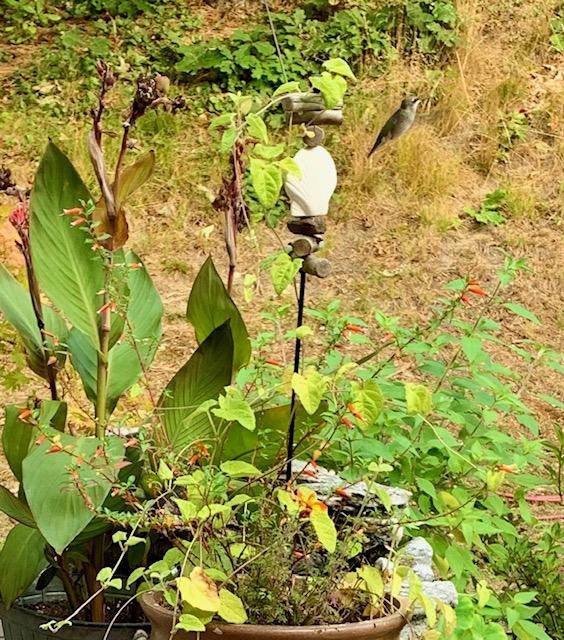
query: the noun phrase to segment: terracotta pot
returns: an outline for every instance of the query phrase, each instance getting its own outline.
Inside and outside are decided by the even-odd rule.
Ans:
[[[313,626],[301,626],[209,624],[205,632],[199,634],[183,632],[179,632],[174,636],[175,640],[238,640],[381,640],[399,640],[400,632],[408,621],[398,602],[399,611],[383,618],[355,623]],[[158,603],[153,592],[147,592],[140,597],[140,603],[146,616],[150,620],[152,632],[149,640],[169,640],[173,621],[173,613]]]

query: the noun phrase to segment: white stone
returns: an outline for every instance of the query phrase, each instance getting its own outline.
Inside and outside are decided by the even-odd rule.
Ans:
[[[297,217],[304,217],[326,215],[328,211],[330,199],[336,187],[337,181],[337,175],[335,163],[330,153],[322,146],[301,149],[293,158],[301,170],[301,177],[288,173],[285,182],[285,189],[291,203],[291,215]]]
[[[432,569],[429,565],[421,563],[416,563],[411,566],[413,571],[423,582],[430,582],[434,580],[434,573]]]
[[[416,537],[409,541],[402,550],[403,562],[412,566],[417,564],[421,564],[432,568],[433,558],[433,550],[430,544],[423,537]]]

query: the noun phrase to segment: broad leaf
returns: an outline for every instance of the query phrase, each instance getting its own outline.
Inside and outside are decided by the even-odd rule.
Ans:
[[[247,127],[247,131],[250,137],[257,139],[260,142],[267,145],[269,141],[268,136],[268,132],[265,124],[262,118],[255,114],[249,114],[246,118]]]
[[[256,429],[252,432],[236,423],[230,425],[222,455],[223,460],[243,459],[252,462],[261,469],[267,469],[271,467],[276,458],[285,447],[290,419],[290,404],[274,407],[256,413]],[[296,407],[295,430],[295,441],[299,443],[295,450],[296,456],[308,448],[307,440],[302,441],[302,437],[307,433],[313,433],[319,431],[323,425],[322,415],[326,408],[323,402],[316,413],[310,417],[300,403]]]
[[[356,78],[349,65],[344,59],[340,58],[333,58],[328,60],[323,63],[323,67],[330,72],[356,80]]]
[[[322,398],[327,388],[327,379],[316,370],[312,368],[306,371],[305,375],[294,373],[292,379],[292,388],[297,395],[302,405],[309,415],[314,414],[319,407]]]
[[[43,430],[57,440],[62,449],[53,451],[50,438],[36,446],[23,462],[23,486],[28,503],[38,528],[51,546],[60,554],[88,524],[94,518],[94,511],[100,508],[110,490],[113,477],[118,478],[114,464],[123,459],[124,445],[121,439],[113,437],[106,438],[105,446],[97,438],[73,437],[47,428]],[[73,482],[68,469],[73,468],[78,478]],[[85,460],[83,464],[77,464],[77,458]]]
[[[279,166],[260,159],[251,157],[250,162],[250,170],[251,182],[258,198],[260,203],[266,208],[269,209],[275,206],[279,198],[281,189],[283,184],[282,171]]]
[[[296,93],[300,91],[300,83],[297,81],[291,81],[283,84],[278,87],[273,94],[273,98],[278,96],[292,93]]]
[[[38,375],[47,379],[46,363],[43,350],[42,337],[39,330],[28,290],[24,287],[0,264],[0,311],[8,322],[14,326],[23,341],[30,368]],[[66,343],[68,330],[64,322],[52,308],[42,305],[43,318],[45,323],[45,328],[50,335],[46,340],[46,348],[49,355],[56,355],[59,367],[63,367],[66,355],[61,345]],[[52,335],[57,339],[57,345],[53,342]]]
[[[271,264],[271,277],[272,283],[277,294],[281,295],[292,282],[299,271],[303,261],[300,259],[292,259],[287,253],[280,253]]]
[[[31,513],[26,504],[6,488],[0,485],[0,511],[1,511],[10,518],[19,522],[27,527],[35,528],[35,522]]]
[[[247,620],[247,616],[242,602],[240,598],[223,587],[219,592],[220,605],[217,614],[224,620],[229,623],[236,624],[244,624]]]
[[[70,161],[53,143],[49,143],[37,172],[31,198],[30,237],[35,269],[41,288],[74,326],[85,334],[94,346],[99,344],[98,328],[99,322],[97,311],[100,306],[101,296],[97,293],[104,287],[104,280],[102,260],[97,254],[88,250],[85,233],[77,226],[71,225],[72,217],[63,214],[63,210],[79,207],[91,200],[91,196]]]
[[[286,147],[286,143],[280,143],[276,145],[269,146],[259,143],[253,147],[253,154],[263,159],[268,160],[273,159],[281,155],[284,151]]]
[[[324,71],[320,76],[312,76],[310,79],[311,85],[321,93],[327,108],[331,109],[339,105],[342,101],[347,88],[346,80],[340,76],[334,76],[330,73]]]
[[[135,163],[127,167],[122,171],[118,185],[118,190],[115,203],[116,209],[116,217],[114,221],[109,220],[105,199],[100,198],[93,213],[93,220],[98,223],[95,231],[101,235],[106,234],[112,236],[112,250],[120,249],[128,239],[128,226],[125,205],[130,195],[150,178],[154,169],[155,157],[154,151],[151,150],[138,158]]]
[[[248,430],[253,431],[256,427],[256,420],[254,411],[249,404],[243,397],[240,391],[234,390],[228,388],[225,396],[219,396],[219,408],[212,409],[212,413],[222,419],[231,422],[236,422]]]
[[[18,419],[23,407],[16,405],[6,405],[5,410],[5,421],[2,433],[2,445],[6,459],[16,478],[21,482],[22,478],[22,462],[27,455],[32,444],[37,435],[37,429],[26,422]],[[41,427],[50,426],[60,431],[64,430],[67,413],[67,406],[65,402],[47,400],[43,400],[40,406],[38,422]]]
[[[367,428],[374,424],[383,409],[384,403],[384,397],[377,383],[372,380],[367,380],[361,384],[352,383],[352,402],[356,411],[362,418],[358,423],[361,428]]]
[[[337,536],[337,532],[334,524],[327,511],[320,509],[313,509],[310,515],[309,519],[313,527],[317,537],[322,546],[330,553],[334,552],[336,548]]]
[[[231,382],[233,355],[233,340],[228,320],[215,330],[206,338],[184,366],[176,374],[167,386],[159,401],[159,405],[166,434],[174,449],[178,451],[186,447],[192,442],[209,436],[211,431],[208,417],[205,413],[191,419],[189,425],[186,424],[195,410],[203,403],[212,399],[216,399]]]
[[[194,567],[191,572],[189,578],[181,577],[177,579],[177,585],[182,601],[187,603],[193,607],[200,610],[214,612],[218,611],[221,605],[219,594],[215,584],[205,573],[201,567]]]
[[[505,307],[515,314],[534,323],[535,324],[540,325],[541,323],[538,317],[532,312],[521,305],[516,303],[508,302],[503,305]]]
[[[433,405],[431,392],[424,385],[413,383],[405,383],[405,389],[408,414],[426,416],[432,411]]]
[[[214,265],[210,256],[200,270],[193,284],[187,306],[186,316],[188,320],[194,327],[197,341],[200,345],[215,329],[229,320],[234,343],[233,362],[234,369],[239,369],[248,363],[251,353],[251,347],[248,333],[244,322],[238,309],[226,289]]]
[[[138,268],[130,269],[128,275],[129,301],[127,311],[127,324],[124,338],[109,351],[108,380],[108,411],[112,413],[119,399],[139,378],[142,372],[142,364],[146,369],[151,364],[157,349],[162,332],[161,324],[163,309],[162,302],[150,276],[137,255],[130,251],[126,258],[127,264],[142,265]],[[96,399],[97,371],[97,353],[84,334],[73,328],[69,335],[68,344],[74,366],[80,376],[88,397],[93,403]]]
[[[0,593],[3,603],[8,607],[12,605],[15,600],[25,592],[48,564],[44,551],[46,543],[41,534],[37,529],[27,527],[22,524],[18,524],[10,531],[0,552]]]

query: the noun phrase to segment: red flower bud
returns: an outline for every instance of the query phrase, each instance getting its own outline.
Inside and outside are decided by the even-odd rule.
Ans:
[[[477,285],[471,285],[468,287],[468,291],[477,295],[484,296],[488,296],[487,292]]]

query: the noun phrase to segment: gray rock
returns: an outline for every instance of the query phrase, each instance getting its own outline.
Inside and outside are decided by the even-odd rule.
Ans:
[[[458,594],[455,585],[450,581],[434,581],[432,582],[423,582],[422,584],[424,593],[430,598],[434,598],[454,607],[458,604]]]
[[[337,474],[334,471],[318,466],[315,469],[315,477],[301,475],[299,481],[301,484],[305,484],[320,495],[331,496],[337,488],[345,486],[348,493],[352,495],[364,496],[369,493],[369,489],[366,483],[362,481],[351,485],[349,485]],[[412,494],[408,491],[403,489],[374,483],[375,486],[383,490],[389,495],[392,506],[406,506]],[[292,474],[301,474],[310,463],[300,460],[294,460],[292,463]],[[380,501],[376,500],[368,505],[370,506],[378,506]],[[331,505],[333,497],[326,501]]]
[[[431,582],[435,579],[434,573],[432,569],[429,565],[422,563],[416,563],[411,566],[413,571],[423,582]]]
[[[418,640],[423,637],[424,633],[427,631],[428,627],[426,620],[415,620],[408,623],[400,633],[400,640]]]
[[[433,550],[430,544],[423,537],[416,537],[409,541],[402,550],[403,561],[411,566],[420,565],[424,565],[428,567],[432,567],[433,560]]]

